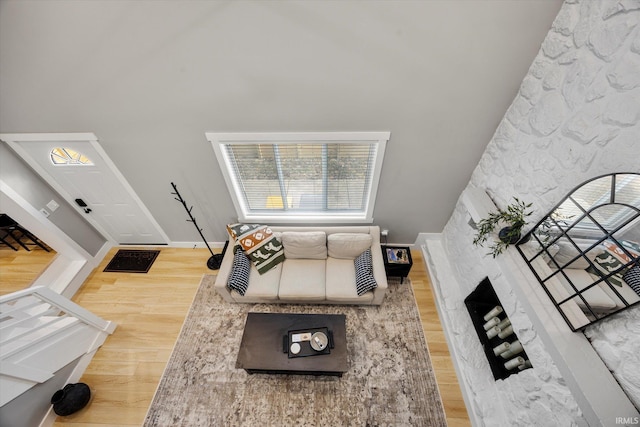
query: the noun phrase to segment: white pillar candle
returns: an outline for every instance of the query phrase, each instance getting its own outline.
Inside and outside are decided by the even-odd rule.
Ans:
[[[503,343],[493,348],[493,351],[495,356],[503,354],[509,351],[510,347],[510,343],[506,342]]]
[[[501,328],[501,329],[505,329],[507,326],[511,325],[511,322],[509,318],[506,318],[500,322],[497,326]]]
[[[521,357],[517,357],[515,358],[510,360],[504,364],[504,366],[507,370],[511,370],[515,369],[519,366],[525,364],[525,359]]]
[[[532,364],[531,364],[530,360],[526,359],[524,364],[518,366],[519,371],[520,370],[523,370],[528,368],[532,368]]]
[[[498,335],[501,331],[501,329],[496,326],[494,326],[494,327],[488,330],[487,332],[487,336],[490,340],[491,339]]]
[[[493,317],[493,318],[486,322],[483,326],[484,330],[487,331],[493,327],[498,325],[500,323],[500,319],[497,317]]]
[[[509,359],[513,357],[515,355],[522,352],[523,348],[521,344],[518,340],[514,341],[514,342],[510,343],[510,348],[506,351],[505,352],[500,354],[500,356],[504,359]]]
[[[485,313],[484,320],[485,322],[489,320],[494,317],[498,316],[499,314],[503,312],[503,308],[500,306],[496,306],[486,314]]]
[[[502,330],[498,333],[498,337],[503,339],[507,337],[512,334],[513,334],[513,329],[511,325],[510,325],[505,328],[506,329],[500,329]]]

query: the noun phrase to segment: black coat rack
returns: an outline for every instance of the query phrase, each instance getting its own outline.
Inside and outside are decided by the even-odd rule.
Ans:
[[[172,181],[171,184],[174,190],[173,195],[178,196],[174,198],[181,203],[187,212],[189,219],[186,221],[193,223],[200,235],[209,251],[211,255],[207,262],[207,267],[212,270],[216,270],[220,268],[221,263],[228,244],[228,240],[225,244],[222,254],[214,254],[202,232],[202,230],[197,224],[196,220],[191,213],[193,206],[187,208],[187,203],[182,197],[179,192],[176,185]]]

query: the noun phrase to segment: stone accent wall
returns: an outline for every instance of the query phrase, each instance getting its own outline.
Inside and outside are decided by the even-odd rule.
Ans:
[[[472,176],[469,184],[487,191],[498,207],[504,207],[516,196],[534,205],[535,211],[530,222],[535,223],[574,188],[590,178],[614,172],[640,172],[640,0],[567,0],[555,20],[516,97],[496,131]],[[468,225],[469,216],[460,200],[443,233],[443,242],[451,265],[462,289],[443,289],[445,304],[454,329],[454,340],[465,356],[464,364],[475,367],[475,378],[461,378],[472,386],[474,405],[471,409],[488,425],[539,425],[540,419],[549,419],[549,425],[581,425],[585,422],[575,401],[509,286],[486,256],[486,249],[472,246],[474,232]],[[469,336],[470,320],[459,310],[465,310],[462,301],[485,276],[489,276],[535,368],[494,383],[475,337]],[[636,306],[587,328],[585,333],[635,405],[640,408],[640,307]]]

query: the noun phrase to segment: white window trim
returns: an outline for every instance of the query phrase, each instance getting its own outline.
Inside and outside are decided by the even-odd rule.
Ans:
[[[290,223],[325,223],[329,224],[350,223],[373,223],[373,213],[386,145],[390,137],[390,132],[296,132],[232,133],[224,133],[206,132],[205,136],[212,145],[237,213],[239,222]],[[373,175],[366,211],[362,213],[333,213],[325,215],[319,215],[315,213],[300,213],[281,215],[275,215],[251,213],[242,199],[237,196],[241,193],[239,184],[228,170],[229,159],[223,147],[228,144],[254,144],[278,142],[283,143],[309,143],[323,141],[329,142],[336,141],[359,143],[375,143],[377,147],[377,155],[372,169]]]

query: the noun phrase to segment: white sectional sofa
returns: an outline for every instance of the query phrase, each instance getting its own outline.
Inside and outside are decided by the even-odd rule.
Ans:
[[[231,235],[229,245],[224,257],[215,282],[215,289],[226,301],[234,303],[291,303],[381,305],[388,287],[380,245],[380,231],[378,226],[328,226],[292,227],[270,227],[275,237],[279,239],[284,247],[285,260],[263,274],[259,273],[255,266],[251,263],[248,286],[244,295],[227,286],[233,265],[235,241]],[[370,247],[373,277],[378,286],[358,296],[356,289],[356,271],[353,260],[366,249]]]

